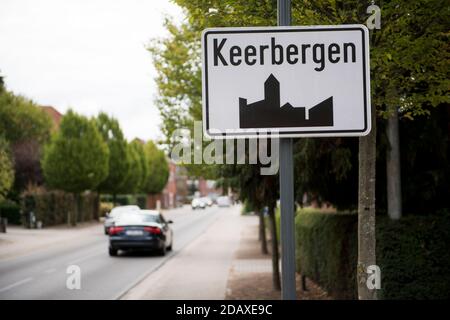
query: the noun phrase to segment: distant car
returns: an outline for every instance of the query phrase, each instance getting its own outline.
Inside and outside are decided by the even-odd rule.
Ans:
[[[109,233],[109,228],[113,226],[114,226],[115,219],[121,214],[126,212],[140,210],[139,206],[133,205],[127,205],[125,206],[118,206],[112,209],[110,213],[108,213],[105,219],[104,224],[104,232],[107,236]]]
[[[191,203],[191,206],[193,210],[198,209],[205,209],[206,207],[206,203],[199,198],[194,198]]]
[[[206,205],[207,206],[209,207],[213,205],[213,200],[212,202],[211,198],[207,197],[203,197],[199,199],[204,202]]]
[[[221,196],[217,198],[217,205],[220,207],[229,207],[231,205],[231,201],[229,197],[227,196]]]
[[[116,256],[119,250],[149,250],[158,251],[160,255],[165,255],[166,250],[171,250],[173,246],[173,232],[169,225],[173,222],[170,220],[166,221],[160,212],[156,210],[136,210],[123,215],[120,215],[116,221],[114,226],[109,229],[109,256]]]

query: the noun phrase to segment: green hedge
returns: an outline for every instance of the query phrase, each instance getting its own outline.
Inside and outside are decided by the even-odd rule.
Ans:
[[[377,264],[381,267],[382,287],[378,296],[383,299],[437,299],[450,298],[450,214],[429,216],[406,216],[398,221],[392,221],[385,217],[377,217],[376,235],[377,239]],[[357,298],[356,283],[357,239],[357,214],[347,214],[319,213],[301,213],[296,216],[297,270],[315,281],[336,298],[347,299],[353,299]]]
[[[119,194],[121,195],[116,195],[115,204],[117,206],[134,205],[138,205],[141,209],[145,209],[147,204],[147,195],[145,194]],[[114,199],[112,195],[106,194],[102,194],[100,198],[102,202],[107,202],[114,203]]]
[[[8,222],[8,224],[19,225],[21,224],[21,219],[20,206],[17,204],[13,202],[9,201],[5,201],[1,203],[0,204],[0,216],[4,218],[7,218]]]
[[[382,285],[381,296],[386,299],[450,299],[450,214],[443,215],[417,216],[406,217],[396,221],[391,221],[386,218],[379,220],[377,231],[377,249],[380,254],[378,258],[382,276]]]
[[[356,275],[357,232],[356,215],[352,214],[337,214],[299,213],[296,217],[296,238],[297,246],[296,250],[297,264],[297,271],[302,274],[314,280],[336,298],[343,299],[352,299],[356,297],[355,292],[356,282],[355,273]]]
[[[76,208],[74,195],[60,191],[52,191],[48,192],[42,191],[33,193],[29,193],[23,196],[21,203],[24,224],[28,226],[29,217],[29,213],[33,212],[36,218],[36,221],[42,221],[44,226],[48,226],[68,223],[70,219],[75,219],[76,222],[81,222],[94,220],[95,216],[95,195],[91,193],[82,194],[81,199],[81,216],[76,216]]]

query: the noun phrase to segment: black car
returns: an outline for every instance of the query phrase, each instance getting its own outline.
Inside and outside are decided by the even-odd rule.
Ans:
[[[153,250],[159,252],[160,255],[165,255],[166,250],[171,250],[173,245],[173,232],[169,225],[172,221],[166,221],[160,212],[153,210],[137,210],[128,212],[126,215],[122,215],[115,221],[115,225],[109,229],[109,252],[110,256],[116,256],[119,250]]]

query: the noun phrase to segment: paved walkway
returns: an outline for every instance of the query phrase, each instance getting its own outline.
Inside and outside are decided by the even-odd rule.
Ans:
[[[226,288],[228,277],[234,254],[239,244],[241,232],[248,221],[240,215],[241,206],[235,206],[228,209],[224,209],[219,218],[209,226],[205,232],[189,245],[181,250],[168,261],[159,269],[154,272],[121,298],[126,300],[141,299],[224,299],[226,294]]]
[[[252,300],[256,299],[267,300],[281,299],[281,292],[273,289],[272,276],[272,262],[270,253],[265,255],[261,253],[261,246],[258,237],[258,227],[259,219],[255,216],[247,216],[242,218],[247,220],[246,227],[241,230],[241,240],[239,246],[235,252],[229,274],[227,285],[227,292],[226,299],[231,300]],[[306,281],[308,291],[301,291],[301,277],[297,274],[296,278],[297,298],[302,300],[319,299],[328,299],[330,298],[325,291],[308,279]],[[268,248],[270,252],[271,247],[269,234],[267,231]]]

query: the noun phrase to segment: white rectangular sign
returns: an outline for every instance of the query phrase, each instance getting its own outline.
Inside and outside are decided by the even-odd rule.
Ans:
[[[286,137],[355,136],[362,136],[368,134],[371,128],[370,105],[370,85],[368,31],[364,25],[340,25],[334,26],[233,28],[214,28],[204,30],[202,34],[203,70],[203,121],[204,131],[207,136],[215,138],[242,138],[271,135]]]

